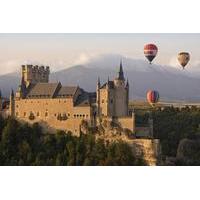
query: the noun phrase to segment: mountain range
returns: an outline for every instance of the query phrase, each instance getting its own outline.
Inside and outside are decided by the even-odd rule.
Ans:
[[[128,78],[130,87],[130,99],[144,99],[146,95],[146,92],[150,89],[159,91],[161,99],[166,101],[170,100],[185,101],[195,102],[200,101],[200,77],[198,73],[192,73],[189,69],[185,70],[181,70],[181,68],[161,65],[155,64],[150,65],[146,60],[137,60],[119,55],[113,55],[109,54],[107,55],[103,55],[89,59],[87,62],[60,70],[61,71],[52,72],[50,76],[50,81],[55,82],[60,81],[64,85],[78,85],[88,91],[95,91],[98,77],[100,77],[101,83],[102,84],[109,79],[111,80],[116,77],[119,67],[120,60],[122,59],[125,78]],[[0,87],[2,91],[3,95],[8,96],[11,88],[16,90],[20,80],[20,73],[11,73],[0,76]]]

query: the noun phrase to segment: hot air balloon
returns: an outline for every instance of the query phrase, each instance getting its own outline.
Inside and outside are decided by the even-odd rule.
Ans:
[[[149,90],[147,93],[147,100],[149,103],[150,104],[153,106],[154,104],[158,102],[159,98],[159,93],[158,92],[153,90]]]
[[[183,70],[189,61],[190,59],[190,54],[187,52],[180,52],[178,55],[178,60],[180,64],[183,68]]]
[[[150,64],[151,64],[151,63],[156,56],[158,51],[158,49],[156,45],[154,44],[148,44],[144,46],[144,53],[145,57],[149,60]]]

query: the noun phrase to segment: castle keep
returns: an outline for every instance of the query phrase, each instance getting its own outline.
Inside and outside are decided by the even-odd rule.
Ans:
[[[133,133],[135,132],[135,121],[134,114],[128,111],[129,91],[129,82],[125,80],[122,63],[120,63],[119,71],[117,77],[111,81],[109,80],[105,83],[101,85],[99,77],[98,79],[96,88],[96,92],[92,93],[86,91],[78,86],[63,86],[60,82],[56,83],[49,83],[49,77],[50,71],[49,67],[26,65],[22,65],[21,72],[21,82],[18,89],[15,94],[12,90],[10,97],[9,110],[9,115],[30,123],[38,122],[51,129],[60,129],[66,131],[70,131],[75,135],[79,135],[81,130],[81,125],[85,120],[89,126],[94,128],[105,120],[111,121],[117,124],[123,129],[127,129]],[[0,111],[2,111],[2,106],[1,93],[0,96]]]

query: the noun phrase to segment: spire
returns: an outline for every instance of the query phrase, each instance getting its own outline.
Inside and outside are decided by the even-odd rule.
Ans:
[[[108,78],[107,82],[109,83],[109,75]]]
[[[100,77],[98,77],[98,83],[100,86]]]
[[[118,74],[118,78],[119,80],[123,80],[124,81],[125,80],[123,71],[122,60],[120,60],[120,68]]]
[[[126,87],[129,87],[129,82],[127,77],[127,80]]]
[[[0,89],[0,98],[2,98],[2,94]]]
[[[100,88],[100,77],[98,77],[97,86],[97,88]]]
[[[14,95],[14,92],[12,88],[11,92],[11,96],[13,99]]]

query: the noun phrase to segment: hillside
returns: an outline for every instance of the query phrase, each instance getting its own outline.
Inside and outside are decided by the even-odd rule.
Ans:
[[[137,60],[129,58],[124,57],[120,55],[103,55],[98,57],[93,58],[89,61],[80,65],[73,66],[60,71],[52,72],[50,78],[52,82],[60,81],[64,85],[78,85],[89,91],[95,91],[96,87],[97,77],[99,76],[101,79],[101,83],[107,81],[109,75],[110,79],[112,79],[116,76],[119,66],[119,62],[121,58],[123,60],[123,64],[125,77],[128,77],[130,85],[130,99],[144,99],[146,95],[146,91],[149,89],[154,89],[159,91],[162,100],[175,100],[188,101],[192,102],[199,101],[200,97],[200,80],[197,76],[197,72],[193,74],[189,69],[183,71],[179,68],[175,68],[168,66],[163,66],[154,64],[150,65],[144,60]],[[18,73],[11,74],[0,76],[0,87],[5,95],[8,95],[11,88],[16,89],[20,79]]]

